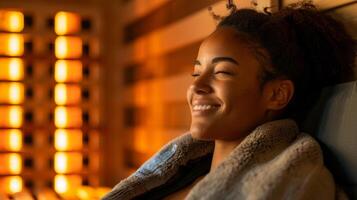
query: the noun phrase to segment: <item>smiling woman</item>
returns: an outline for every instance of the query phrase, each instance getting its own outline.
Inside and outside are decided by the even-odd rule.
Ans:
[[[129,177],[116,185],[104,199],[250,199],[335,199],[344,195],[337,187],[330,173],[324,165],[322,153],[319,145],[310,135],[299,132],[299,127],[310,108],[317,99],[323,87],[351,80],[356,53],[354,40],[347,34],[342,24],[318,11],[310,4],[302,4],[294,7],[289,7],[275,13],[262,13],[248,9],[236,10],[233,5],[231,14],[222,19],[213,33],[202,42],[194,66],[192,83],[187,92],[187,98],[191,113],[191,127],[188,133],[170,142]]]

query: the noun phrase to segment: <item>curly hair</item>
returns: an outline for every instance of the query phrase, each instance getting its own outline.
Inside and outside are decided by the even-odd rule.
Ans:
[[[284,8],[277,12],[273,13],[264,13],[249,9],[242,9],[232,12],[221,20],[217,26],[217,29],[221,27],[231,27],[235,29],[239,35],[244,37],[244,41],[251,47],[264,71],[259,76],[262,88],[266,82],[280,77],[284,77],[290,80],[294,83],[295,91],[294,96],[287,106],[282,117],[289,117],[295,119],[298,123],[302,121],[308,111],[318,98],[323,88],[327,86],[353,80],[353,69],[355,65],[356,45],[355,41],[347,32],[342,23],[327,15],[317,10],[314,5],[307,3],[302,3]]]

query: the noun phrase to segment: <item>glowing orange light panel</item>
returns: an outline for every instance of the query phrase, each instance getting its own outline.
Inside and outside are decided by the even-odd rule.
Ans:
[[[19,106],[3,106],[1,107],[0,108],[0,127],[7,127],[16,128],[20,128],[22,124],[22,119],[23,111],[21,107]]]
[[[72,60],[57,60],[55,64],[55,79],[56,81],[61,83],[64,82],[80,82],[82,79],[82,64],[80,61]]]
[[[79,31],[81,26],[80,25],[81,21],[80,16],[74,13],[66,12],[58,12],[55,17],[55,30],[56,34],[61,35],[70,34],[75,33]]]
[[[24,64],[21,58],[0,58],[0,80],[4,80],[17,81],[22,80],[24,75]]]
[[[80,172],[82,169],[82,154],[73,152],[69,153],[61,152],[57,152],[55,155],[55,159],[54,161],[55,165],[55,169],[56,173],[64,174],[65,173],[71,173]]]
[[[14,34],[10,33],[12,34],[0,34],[0,55],[13,56],[19,56],[23,55],[24,51],[24,39],[22,35],[18,34]]]
[[[23,84],[19,83],[0,83],[0,103],[19,104],[23,102],[24,98],[24,88]]]
[[[82,141],[82,135],[83,135],[81,130],[72,130],[74,129],[69,130],[61,129],[57,129],[55,132],[55,149],[59,151],[67,151],[78,150],[82,149],[83,145]]]
[[[23,30],[24,26],[24,16],[21,12],[15,11],[10,11],[0,10],[0,30],[11,32],[20,32]]]
[[[56,192],[60,194],[64,194],[74,192],[76,188],[80,187],[81,185],[82,180],[80,176],[74,175],[57,175],[55,176],[54,187]]]
[[[60,106],[55,108],[55,124],[57,128],[80,127],[82,126],[82,111],[80,108],[76,107],[66,107]]]
[[[81,38],[77,37],[74,37],[60,36],[56,38],[55,43],[55,54],[58,59],[73,58],[80,58],[82,55],[82,42]]]
[[[20,130],[16,129],[12,129],[8,130],[0,130],[0,151],[20,151],[22,147],[22,133]]]
[[[18,174],[21,172],[22,162],[21,157],[19,154],[13,153],[8,153],[4,154],[0,154],[0,164],[1,162],[0,169],[0,174]]]
[[[55,87],[55,102],[57,105],[76,104],[80,103],[81,99],[81,89],[79,85],[73,85],[57,84]]]
[[[17,192],[21,192],[22,190],[23,182],[21,177],[19,176],[10,176],[6,177],[0,178],[0,193],[11,194],[13,194]]]

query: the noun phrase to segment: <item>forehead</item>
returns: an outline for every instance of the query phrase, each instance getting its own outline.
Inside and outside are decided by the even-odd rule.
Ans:
[[[221,27],[215,31],[207,38],[203,41],[199,49],[198,58],[202,57],[223,56],[239,57],[246,56],[251,56],[249,50],[247,41],[244,41],[244,38],[240,36],[238,32],[232,28],[228,27]]]

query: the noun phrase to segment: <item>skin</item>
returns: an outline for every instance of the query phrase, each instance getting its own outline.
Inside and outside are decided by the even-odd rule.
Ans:
[[[211,168],[212,171],[244,138],[258,126],[266,122],[273,120],[280,115],[292,97],[294,89],[293,84],[290,80],[282,79],[276,79],[265,84],[262,89],[259,79],[259,75],[263,70],[253,51],[245,41],[240,37],[238,32],[232,28],[226,27],[221,27],[214,32],[201,44],[194,68],[192,85],[187,89],[187,99],[190,107],[192,120],[190,130],[193,137],[205,140],[215,140],[215,146]],[[210,109],[204,110],[197,110],[197,105],[210,105]]]

